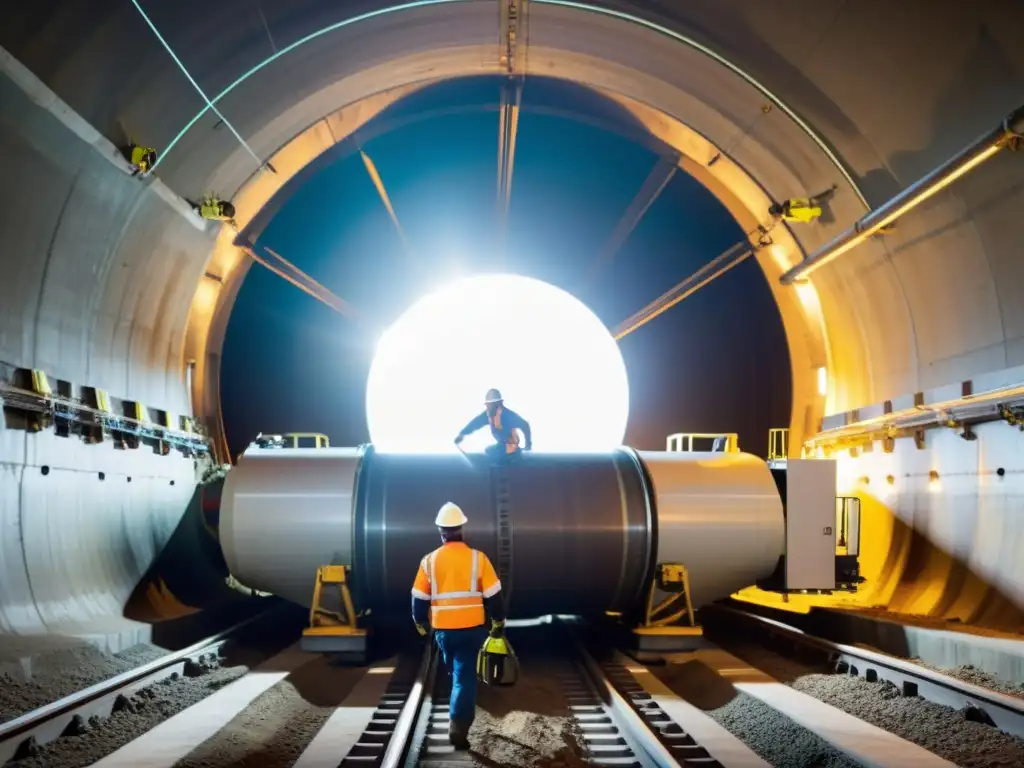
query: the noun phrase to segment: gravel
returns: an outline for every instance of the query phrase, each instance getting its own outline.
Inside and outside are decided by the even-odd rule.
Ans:
[[[927,701],[919,697],[903,697],[897,687],[887,682],[871,683],[862,678],[835,674],[823,674],[812,668],[753,645],[729,645],[728,650],[748,663],[799,690],[863,720],[919,745],[940,756],[965,768],[1024,765],[1024,741],[983,723],[970,720],[967,710],[959,711]]]
[[[729,682],[699,660],[651,667],[651,671],[676,693],[700,708],[772,765],[787,768],[855,768],[860,765],[845,756],[819,737],[763,703],[735,689]]]
[[[932,665],[915,658],[907,659],[917,665],[946,675],[961,681],[977,685],[1001,693],[1019,698],[1024,698],[1024,684],[1006,682],[1001,679],[971,665],[964,665],[951,669]]]
[[[102,720],[94,718],[88,723],[80,721],[70,730],[77,731],[37,748],[32,756],[12,761],[7,765],[18,768],[78,768],[89,765],[122,746],[182,710],[194,704],[245,674],[249,665],[243,664],[223,666],[218,659],[208,657],[200,664],[191,666],[186,676],[174,675],[136,692],[129,697],[120,699],[110,717]]]
[[[526,664],[515,686],[501,689],[480,685],[478,691],[476,718],[469,736],[472,757],[475,764],[494,767],[496,763],[503,768],[575,768],[587,765],[580,757],[574,720],[566,716],[567,706],[561,685],[546,665]]]
[[[214,737],[199,746],[189,755],[176,763],[175,768],[218,768],[229,766],[260,768],[284,768],[293,764],[365,672],[362,668],[332,666],[327,657],[321,657],[292,672],[287,678],[258,697]]]
[[[0,722],[7,721],[123,672],[128,671],[163,656],[167,651],[149,644],[139,644],[117,654],[108,654],[81,640],[51,636],[34,637],[28,638],[4,638],[0,648]]]

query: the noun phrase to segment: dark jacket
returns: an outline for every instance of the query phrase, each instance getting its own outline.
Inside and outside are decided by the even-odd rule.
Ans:
[[[532,437],[529,423],[514,411],[503,405],[498,416],[500,420],[500,430],[491,422],[486,410],[471,420],[459,433],[459,437],[464,437],[477,431],[486,426],[490,426],[492,435],[497,443],[503,445],[508,443],[512,437],[513,430],[519,429],[523,433],[525,440],[525,447],[528,449],[532,447]]]

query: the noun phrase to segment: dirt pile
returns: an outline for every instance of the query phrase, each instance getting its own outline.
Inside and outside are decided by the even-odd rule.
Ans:
[[[470,743],[473,756],[484,758],[473,762],[494,767],[496,763],[504,768],[578,768],[587,764],[580,758],[579,738],[574,720],[566,715],[567,707],[561,685],[541,668],[532,668],[529,674],[524,674],[513,688],[498,689],[480,686],[476,719],[470,735]]]
[[[64,737],[30,751],[30,756],[9,764],[18,768],[82,768],[91,764],[177,713],[237,679],[247,672],[246,666],[214,668],[196,677],[185,677],[176,674],[118,700],[109,718],[75,722]]]
[[[139,644],[118,654],[107,654],[86,642],[69,638],[40,636],[31,638],[34,647],[25,650],[13,646],[20,638],[4,639],[3,645],[8,647],[0,648],[0,656],[10,659],[9,663],[0,663],[0,723],[9,720],[116,675],[130,670],[161,657],[166,652],[153,645]]]

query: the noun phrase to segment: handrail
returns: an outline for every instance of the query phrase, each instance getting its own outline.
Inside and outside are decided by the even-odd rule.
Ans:
[[[941,424],[951,419],[975,417],[989,415],[998,415],[998,411],[989,413],[1000,406],[1024,404],[1024,383],[963,396],[958,399],[918,405],[914,407],[822,431],[805,441],[805,445],[813,446],[847,438],[854,438],[877,432],[891,430],[908,429]]]

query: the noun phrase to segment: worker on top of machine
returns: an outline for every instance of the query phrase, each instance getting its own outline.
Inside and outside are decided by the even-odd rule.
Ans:
[[[769,209],[769,214],[774,218],[792,222],[809,223],[819,218],[822,214],[821,204],[826,202],[833,197],[837,189],[837,185],[833,185],[831,188],[811,198],[792,198],[772,205]]]
[[[203,219],[225,221],[234,226],[235,209],[232,203],[227,201],[223,201],[214,196],[204,196],[201,202],[197,203],[193,203],[193,208]]]
[[[133,168],[133,176],[140,174],[144,176],[152,169],[156,162],[156,149],[149,147],[143,147],[133,144],[129,148],[129,161]]]
[[[808,198],[794,198],[772,205],[769,209],[769,214],[777,218],[781,218],[786,221],[804,223],[809,223],[820,217],[822,213],[820,206],[813,206]]]
[[[486,453],[493,458],[502,459],[521,454],[519,432],[523,433],[525,440],[524,450],[532,450],[532,438],[530,424],[518,414],[504,406],[500,391],[492,388],[485,394],[485,411],[472,419],[460,432],[454,442],[458,446],[465,437],[488,425],[496,443],[486,449]]]
[[[485,620],[490,617],[490,637],[501,637],[504,632],[505,609],[501,593],[501,585],[493,565],[485,554],[469,547],[463,540],[463,528],[468,519],[457,505],[448,501],[441,508],[435,520],[443,544],[421,560],[411,592],[413,620],[421,636],[427,633],[428,611],[436,642],[452,680],[449,712],[450,716],[449,737],[456,749],[468,749],[468,732],[475,718],[476,678],[477,655],[486,639]]]

